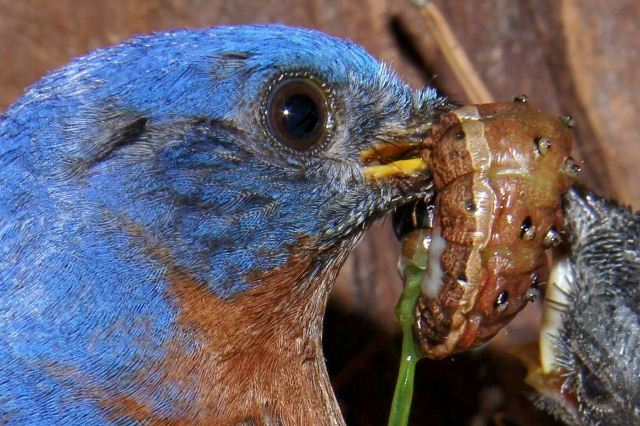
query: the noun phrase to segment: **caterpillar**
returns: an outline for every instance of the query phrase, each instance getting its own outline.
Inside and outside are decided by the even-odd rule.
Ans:
[[[548,271],[545,250],[561,243],[560,228],[562,222],[561,195],[569,189],[581,169],[569,155],[573,144],[571,131],[572,119],[566,115],[559,119],[532,107],[523,96],[513,102],[464,106],[443,115],[430,130],[425,141],[429,153],[436,195],[434,206],[413,206],[409,219],[418,229],[403,236],[403,256],[412,256],[419,245],[428,246],[428,261],[414,320],[414,329],[425,355],[432,358],[442,358],[456,352],[467,350],[490,339],[520,311],[536,294],[537,287],[547,279]]]

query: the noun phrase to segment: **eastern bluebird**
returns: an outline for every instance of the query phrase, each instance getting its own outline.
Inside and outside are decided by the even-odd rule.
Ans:
[[[430,122],[451,105],[431,88],[415,92],[355,44],[314,31],[274,25],[185,30],[145,36],[82,56],[34,85],[0,119],[0,423],[17,424],[339,424],[343,422],[328,381],[321,348],[322,319],[327,296],[340,266],[370,223],[401,205],[432,196],[432,187],[415,152]]]

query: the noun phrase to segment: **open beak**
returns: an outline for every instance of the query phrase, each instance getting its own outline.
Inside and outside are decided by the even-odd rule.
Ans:
[[[574,395],[565,388],[565,379],[560,371],[555,370],[551,371],[546,371],[541,362],[541,357],[538,342],[535,342],[515,347],[509,351],[523,364],[527,371],[524,382],[536,391],[538,398],[544,400],[544,405],[549,408],[558,407],[553,410],[558,413],[558,408],[567,415],[573,418],[577,424],[578,420],[577,402]]]
[[[522,363],[527,369],[526,383],[537,391],[539,395],[547,400],[547,404],[554,403],[575,419],[578,419],[577,404],[575,397],[570,390],[566,388],[564,373],[557,362],[559,356],[557,344],[554,340],[560,335],[560,329],[562,325],[562,312],[557,308],[567,302],[566,298],[569,291],[568,284],[571,276],[566,256],[562,256],[554,260],[545,297],[542,323],[538,342],[524,345],[515,348],[512,352]]]
[[[382,180],[397,177],[397,178],[416,177],[422,175],[429,170],[429,151],[422,146],[422,143],[416,144],[415,141],[406,143],[395,141],[389,142],[381,143],[365,150],[361,154],[361,161],[365,165],[364,170],[365,179],[374,180]]]

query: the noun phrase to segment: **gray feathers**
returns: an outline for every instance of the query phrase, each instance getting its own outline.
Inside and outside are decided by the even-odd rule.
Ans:
[[[571,292],[568,296],[569,303],[563,313],[561,334],[556,341],[559,349],[557,363],[566,373],[565,389],[576,397],[578,414],[572,414],[558,404],[541,397],[538,402],[540,406],[569,424],[602,425],[623,425],[640,424],[640,215],[612,201],[604,199],[582,188],[573,188],[564,197],[565,225],[570,236],[572,272]]]

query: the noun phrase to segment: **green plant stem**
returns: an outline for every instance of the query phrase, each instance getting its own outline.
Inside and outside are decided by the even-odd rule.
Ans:
[[[396,308],[395,313],[403,334],[402,347],[402,354],[399,369],[388,425],[393,426],[404,426],[408,424],[413,394],[415,368],[417,361],[423,356],[413,331],[413,323],[416,307],[420,293],[422,279],[424,270],[408,263],[405,267],[404,274],[405,284],[403,292]]]

